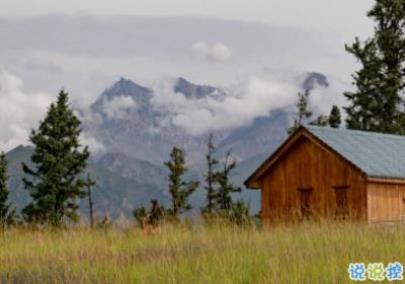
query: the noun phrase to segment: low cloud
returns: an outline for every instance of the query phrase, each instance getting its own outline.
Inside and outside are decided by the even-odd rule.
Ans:
[[[109,101],[107,101],[107,100],[103,102],[103,110],[104,114],[106,114],[108,118],[113,119],[124,119],[128,111],[133,108],[136,107],[136,102],[131,97],[127,96],[119,96],[121,97],[116,97]]]
[[[189,133],[193,135],[198,135],[203,134],[209,131],[221,130],[251,124],[255,118],[269,115],[270,111],[275,109],[289,107],[296,101],[296,94],[299,89],[289,82],[280,81],[256,77],[252,77],[244,83],[228,90],[228,94],[224,99],[220,100],[210,97],[206,97],[202,99],[188,99],[173,92],[171,83],[167,82],[158,89],[152,101],[157,108],[163,110],[171,115],[172,123],[183,128]]]
[[[93,137],[89,136],[87,133],[83,133],[80,138],[81,144],[85,146],[88,146],[92,154],[94,154],[101,153],[105,151],[105,147],[103,144]]]
[[[322,114],[325,115],[329,115],[333,105],[336,105],[341,108],[341,114],[344,119],[346,115],[342,108],[348,104],[347,100],[342,93],[353,88],[348,82],[344,82],[335,78],[329,78],[331,83],[328,88],[319,87],[313,90],[310,95],[309,101],[309,105],[313,112],[314,112],[314,116]]]
[[[23,81],[16,76],[4,70],[0,69],[0,120],[1,124],[0,131],[0,151],[8,151],[19,145],[25,145],[30,144],[29,137],[32,129],[37,129],[41,120],[45,117],[47,111],[51,103],[56,100],[56,96],[52,96],[45,93],[28,93],[23,90]],[[104,146],[95,139],[83,132],[81,139],[82,145],[87,145],[93,153],[104,150]]]
[[[23,91],[23,83],[21,79],[0,68],[0,119],[1,123],[0,132],[0,146],[1,150],[7,151],[20,144],[27,144],[31,128],[37,128],[39,122],[45,114],[53,98],[49,95],[44,93],[28,93]]]
[[[199,99],[189,99],[173,92],[173,81],[167,80],[155,87],[155,92],[151,102],[155,108],[165,114],[160,124],[171,123],[186,130],[190,135],[199,135],[214,131],[249,125],[258,117],[268,116],[271,111],[278,109],[285,109],[295,111],[295,105],[297,101],[297,93],[302,90],[302,78],[287,76],[255,75],[237,85],[225,89],[227,95],[220,99],[210,96]],[[23,82],[17,77],[4,70],[0,70],[0,120],[2,124],[0,131],[0,150],[9,150],[20,144],[28,144],[28,139],[31,129],[38,127],[39,122],[44,116],[50,104],[57,97],[42,93],[28,93],[23,90]],[[342,93],[350,87],[345,83],[330,77],[330,84],[328,88],[319,87],[312,91],[309,102],[314,115],[329,114],[332,104],[343,106],[346,102]],[[103,111],[108,118],[119,119],[124,119],[129,111],[137,106],[133,98],[128,96],[122,96],[104,102]],[[104,151],[104,146],[85,132],[81,138],[83,145],[89,145],[92,152]],[[102,116],[89,115],[89,111],[80,113],[80,116],[86,126],[90,122],[97,125],[102,122]],[[158,129],[151,129],[151,131],[158,131]]]
[[[207,58],[207,59],[215,61],[222,62],[228,61],[232,58],[233,54],[232,50],[229,47],[222,43],[218,43],[211,45],[205,42],[201,41],[202,42],[197,42],[192,45],[192,49],[193,53],[201,57]]]
[[[267,76],[253,76],[245,81],[226,90],[227,95],[220,100],[214,98],[209,96],[201,99],[188,99],[172,91],[172,82],[167,81],[163,84],[157,87],[152,102],[156,108],[168,114],[172,123],[186,130],[190,135],[200,135],[212,131],[231,129],[236,127],[247,126],[253,123],[256,118],[268,116],[273,111],[279,109],[283,109],[288,111],[292,114],[296,112],[296,106],[298,99],[297,93],[302,91],[302,80],[304,77],[299,76],[297,77],[293,76],[280,78],[280,76]],[[317,86],[311,93],[309,100],[309,105],[313,113],[314,120],[320,114],[328,115],[333,104],[340,106],[347,104],[342,92],[347,89],[348,85],[334,78],[329,78],[331,82],[329,87]]]
[[[88,146],[91,154],[99,154],[104,153],[106,149],[105,145],[101,143],[98,139],[93,136],[91,130],[96,129],[101,126],[103,120],[102,116],[97,113],[93,112],[90,108],[84,107],[86,108],[75,108],[75,115],[79,118],[82,123],[82,132],[80,138],[80,142],[82,146]]]

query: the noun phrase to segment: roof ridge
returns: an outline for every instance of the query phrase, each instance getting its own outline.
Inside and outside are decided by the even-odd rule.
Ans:
[[[384,133],[372,131],[357,130],[341,128],[333,128],[326,126],[314,126],[310,125],[312,126],[304,126],[304,129],[305,128],[312,132],[311,130],[316,130],[334,132],[341,132],[341,133],[345,132],[354,135],[371,136],[376,137],[380,136],[380,137],[396,139],[405,140],[405,136],[403,135]]]

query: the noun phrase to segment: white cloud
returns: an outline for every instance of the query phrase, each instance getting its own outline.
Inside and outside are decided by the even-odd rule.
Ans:
[[[86,107],[82,108],[75,108],[75,115],[79,118],[82,123],[82,128],[83,132],[81,134],[80,138],[80,142],[82,146],[88,146],[91,154],[96,154],[103,153],[106,149],[104,145],[98,140],[91,135],[91,130],[96,128],[100,126],[103,120],[102,116],[97,113],[93,112],[90,108]]]
[[[0,119],[1,123],[0,132],[0,144],[1,150],[7,151],[20,144],[28,144],[28,140],[31,128],[37,128],[40,118],[41,120],[52,100],[52,96],[42,93],[27,93],[22,90],[23,85],[22,80],[6,71],[0,69]]]
[[[90,136],[86,133],[82,133],[80,140],[82,145],[87,146],[89,147],[91,154],[95,154],[106,151],[105,150],[105,146],[103,144],[93,137]]]
[[[165,111],[174,125],[181,127],[192,135],[200,135],[212,131],[229,129],[250,125],[256,118],[268,116],[273,110],[282,109],[293,112],[298,99],[297,93],[302,91],[302,84],[303,76],[272,74],[263,74],[259,76],[252,76],[240,84],[226,90],[227,96],[219,101],[212,97],[206,97],[202,99],[187,99],[183,96],[173,93],[172,88],[173,82],[167,81],[157,87],[152,102],[157,109]],[[319,86],[312,91],[309,98],[309,106],[313,113],[313,119],[322,114],[328,115],[333,104],[341,107],[347,104],[346,98],[342,95],[344,91],[350,89],[350,84],[328,75],[328,80],[330,84],[327,88]]]
[[[235,93],[231,89],[224,100],[217,100],[211,97],[207,97],[203,99],[193,100],[187,99],[183,96],[173,93],[170,82],[166,82],[164,85],[160,86],[152,101],[157,109],[162,109],[171,114],[172,121],[174,124],[183,128],[189,133],[193,135],[199,135],[210,131],[219,130],[251,124],[255,118],[261,116],[267,116],[271,110],[291,106],[294,102],[299,88],[287,81],[279,81],[272,79],[265,79],[257,77],[252,77],[240,86],[235,87]]]
[[[336,105],[340,108],[347,105],[347,101],[343,94],[346,91],[353,89],[353,87],[350,83],[344,82],[333,77],[330,77],[329,80],[330,84],[328,88],[317,88],[311,92],[309,103],[310,108],[314,111],[314,116],[322,114],[325,115],[329,115],[332,106]],[[341,113],[344,119],[345,117],[345,112],[341,109]]]
[[[0,130],[0,151],[8,151],[19,145],[25,145],[30,144],[29,137],[31,129],[37,129],[40,121],[43,119],[50,105],[57,97],[44,93],[28,93],[23,90],[23,81],[16,76],[4,70],[0,69],[0,121],[1,125]],[[93,153],[104,150],[104,146],[95,139],[84,133],[81,136],[81,144],[88,146]]]
[[[112,101],[107,101],[107,100],[103,102],[103,112],[106,114],[108,118],[113,119],[121,119],[125,118],[125,116],[130,109],[136,107],[136,102],[131,97],[127,96],[119,96],[121,97],[116,97],[111,100]]]
[[[220,100],[208,96],[202,99],[188,99],[173,92],[173,81],[166,81],[155,89],[155,93],[152,99],[152,103],[157,109],[162,110],[169,115],[162,124],[170,122],[184,129],[192,135],[199,135],[211,131],[228,129],[251,124],[256,117],[266,116],[273,110],[281,108],[289,108],[295,105],[297,98],[297,92],[300,91],[302,79],[292,76],[278,76],[274,75],[268,75],[252,76],[240,84],[226,90],[227,96]],[[23,91],[23,83],[19,78],[3,70],[0,70],[0,119],[1,123],[0,134],[0,149],[8,150],[20,144],[27,144],[30,130],[38,127],[38,123],[44,116],[49,105],[56,98],[44,93],[28,93]],[[310,105],[315,115],[329,113],[332,104],[345,105],[345,100],[342,92],[349,89],[348,84],[340,81],[333,77],[329,77],[330,84],[329,88],[318,88],[311,93]],[[129,110],[136,107],[136,102],[130,96],[122,96],[104,102],[103,111],[110,118],[123,119]],[[101,143],[84,132],[81,139],[83,145],[88,145],[93,153],[103,151],[104,147]],[[101,117],[90,117],[84,111],[80,116],[83,121],[89,120],[96,124],[100,123]]]
[[[192,46],[192,50],[196,55],[201,56],[210,60],[216,61],[223,62],[230,60],[232,58],[233,54],[232,50],[229,47],[222,43],[218,43],[211,45],[205,42],[201,41],[201,42],[194,43]]]

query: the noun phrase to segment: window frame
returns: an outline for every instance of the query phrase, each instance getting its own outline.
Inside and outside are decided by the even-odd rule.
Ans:
[[[297,189],[299,193],[300,203],[300,208],[301,218],[304,220],[309,220],[313,216],[313,212],[311,204],[311,198],[313,190],[313,187],[307,187],[305,188],[301,187]]]
[[[347,219],[349,215],[348,200],[348,191],[351,187],[348,185],[337,185],[339,186],[334,186],[332,187],[334,191],[335,197],[335,206],[336,204],[335,218],[339,220],[343,220]]]

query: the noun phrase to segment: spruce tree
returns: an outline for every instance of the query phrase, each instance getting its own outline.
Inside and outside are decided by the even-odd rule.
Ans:
[[[298,102],[296,106],[298,110],[297,116],[294,120],[293,124],[288,130],[288,134],[291,134],[290,135],[296,130],[308,119],[312,116],[312,112],[309,110],[308,105],[308,100],[310,95],[310,91],[308,90],[303,93],[298,93]]]
[[[329,120],[328,122],[330,127],[335,128],[339,128],[341,123],[341,115],[339,107],[335,105],[333,105],[329,116]]]
[[[216,197],[216,201],[218,210],[222,213],[228,214],[232,208],[233,203],[231,194],[241,192],[241,188],[232,184],[231,179],[232,174],[237,165],[236,160],[231,158],[231,152],[229,151],[226,155],[223,164],[223,168],[218,174],[217,179],[219,186],[218,191]]]
[[[206,156],[207,172],[205,176],[205,180],[206,184],[205,186],[206,194],[206,206],[202,209],[202,213],[212,214],[215,210],[216,206],[215,200],[216,194],[216,189],[215,187],[217,175],[216,167],[218,164],[218,160],[214,158],[215,149],[216,151],[213,141],[213,136],[214,135],[210,134],[207,145],[208,150]]]
[[[9,195],[8,183],[7,168],[7,162],[5,153],[1,151],[0,156],[0,229],[6,227],[4,226],[10,225],[14,223],[15,215],[15,210],[12,206],[8,201]]]
[[[186,174],[187,170],[185,159],[185,154],[183,150],[174,146],[170,155],[170,160],[164,164],[169,170],[169,191],[171,196],[172,208],[167,212],[173,217],[177,219],[179,215],[184,213],[188,211],[192,208],[188,201],[189,196],[197,189],[199,183],[195,181],[184,181],[184,175]]]
[[[78,209],[78,198],[82,198],[86,196],[85,190],[86,182],[83,178],[83,174],[86,167],[89,156],[88,148],[80,146],[79,137],[81,130],[80,125],[81,123],[74,113],[69,103],[68,94],[62,89],[58,96],[56,103],[52,103],[44,120],[41,122],[38,130],[33,130],[29,140],[36,146],[31,159],[35,167],[31,168],[27,164],[23,164],[23,170],[25,174],[23,181],[33,200],[28,206],[23,209],[24,216],[27,221],[56,226],[62,226],[68,221],[76,222],[79,218],[77,211]]]
[[[368,14],[369,17],[376,22],[374,36],[363,43],[357,38],[351,46],[346,45],[346,50],[350,53],[355,56],[361,65],[361,69],[353,75],[354,83],[356,90],[352,92],[346,92],[345,95],[349,102],[349,106],[345,108],[347,115],[347,127],[351,129],[356,129],[388,133],[403,134],[405,123],[402,98],[404,94],[405,80],[405,0],[376,0],[374,6]]]

